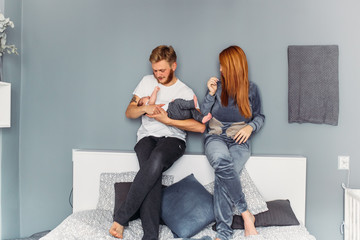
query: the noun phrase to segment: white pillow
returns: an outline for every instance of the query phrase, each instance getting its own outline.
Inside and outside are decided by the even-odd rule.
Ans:
[[[137,173],[138,172],[132,171],[131,172],[113,173],[101,173],[100,177],[99,196],[97,207],[97,209],[108,210],[112,212],[114,211],[115,199],[115,195],[114,184],[117,182],[133,182],[134,179]],[[173,182],[174,177],[171,175],[163,175],[162,179],[162,183],[163,185],[168,186],[172,184]]]
[[[268,210],[266,202],[260,193],[256,186],[252,180],[245,167],[244,167],[240,175],[240,179],[243,193],[244,193],[248,208],[248,209],[253,215],[263,212],[268,211]],[[204,186],[212,195],[214,192],[214,182],[212,182]],[[241,213],[236,209],[234,209],[234,215],[241,215]]]

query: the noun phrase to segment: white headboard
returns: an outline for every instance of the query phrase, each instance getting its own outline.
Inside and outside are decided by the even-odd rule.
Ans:
[[[292,207],[299,221],[305,224],[306,182],[306,158],[299,156],[251,156],[246,165],[246,169],[261,193],[267,201],[278,199],[289,199]],[[100,174],[106,172],[116,172],[137,171],[139,167],[135,152],[124,152],[104,150],[85,150],[73,149],[73,212],[96,208],[99,192]],[[205,155],[185,155],[177,161],[174,164],[165,174],[174,175],[175,182],[192,173],[203,184],[211,183],[214,179],[214,172],[207,160]]]

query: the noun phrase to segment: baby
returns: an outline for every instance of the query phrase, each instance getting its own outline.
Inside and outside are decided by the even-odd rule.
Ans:
[[[197,103],[197,98],[194,94],[194,96],[193,100],[176,99],[169,103],[167,111],[168,115],[169,118],[177,120],[183,120],[187,119],[192,118],[200,122],[205,123],[209,121],[212,117],[213,116],[209,113],[205,116],[199,111],[196,109]],[[152,96],[141,97],[138,103],[138,106],[146,105],[146,104],[150,105],[155,104],[157,96],[157,94],[160,89],[160,87],[156,86],[153,91],[151,95]]]

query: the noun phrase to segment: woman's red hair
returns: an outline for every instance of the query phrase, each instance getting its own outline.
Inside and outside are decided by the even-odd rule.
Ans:
[[[231,97],[235,100],[240,112],[245,118],[250,118],[252,115],[248,95],[249,90],[248,69],[247,61],[246,56],[244,52],[240,47],[236,46],[230,46],[222,51],[219,55],[219,61],[222,69],[221,72],[221,80],[222,86],[221,101],[223,106],[228,106],[228,98]]]

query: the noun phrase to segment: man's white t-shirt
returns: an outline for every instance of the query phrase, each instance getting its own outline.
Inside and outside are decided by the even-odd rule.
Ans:
[[[177,98],[181,98],[187,100],[193,99],[194,95],[194,91],[178,79],[177,79],[176,83],[168,87],[158,83],[157,79],[152,75],[146,75],[140,82],[132,94],[136,95],[141,98],[146,96],[150,96],[156,86],[161,87],[157,94],[157,98],[155,104],[165,104],[164,109],[166,112],[168,105],[168,103]],[[150,118],[143,114],[142,119],[142,123],[137,133],[137,141],[147,136],[164,137],[175,137],[181,139],[185,141],[186,137],[186,132],[175,127],[168,126],[152,118]]]

